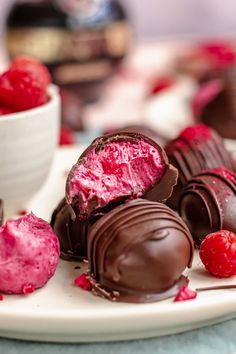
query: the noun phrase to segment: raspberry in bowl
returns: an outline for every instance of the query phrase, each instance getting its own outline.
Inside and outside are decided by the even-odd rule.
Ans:
[[[60,117],[60,99],[57,87],[46,82],[46,74],[44,78],[42,71],[43,65],[35,61],[28,58],[21,58],[13,61],[9,69],[0,76],[0,184],[1,196],[4,200],[6,217],[14,214],[19,210],[24,209],[26,204],[40,188],[48,175],[58,141]],[[28,59],[29,65],[25,64]]]

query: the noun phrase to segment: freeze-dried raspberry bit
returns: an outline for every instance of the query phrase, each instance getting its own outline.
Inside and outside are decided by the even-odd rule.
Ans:
[[[4,301],[2,300],[4,299],[2,294],[0,294],[0,301]]]
[[[24,285],[22,289],[22,293],[25,294],[30,294],[34,292],[35,290],[35,286],[31,284],[26,284],[28,285]]]
[[[174,302],[178,302],[183,301],[195,299],[197,296],[197,292],[193,290],[192,290],[187,286],[185,285],[181,287],[178,293],[174,299]]]
[[[203,241],[200,246],[200,251],[199,255],[204,265],[208,272],[217,277],[228,277],[236,275],[236,235],[232,232],[225,230],[221,230],[214,233],[207,235]]]
[[[175,79],[171,77],[167,76],[165,77],[160,77],[156,79],[153,83],[151,88],[150,95],[155,95],[171,87],[175,84]]]
[[[81,275],[75,278],[74,283],[77,286],[85,290],[90,291],[91,289],[91,284],[87,276],[85,275],[87,274],[81,274]]]

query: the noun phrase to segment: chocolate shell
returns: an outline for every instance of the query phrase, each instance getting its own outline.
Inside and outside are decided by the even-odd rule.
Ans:
[[[4,225],[3,224],[4,216],[4,211],[3,202],[0,198],[0,226]]]
[[[177,210],[179,198],[182,189],[191,178],[205,170],[214,168],[224,166],[228,169],[233,170],[234,168],[234,163],[231,155],[224,147],[221,137],[212,129],[203,124],[189,127],[181,132],[178,138],[170,142],[166,147],[166,152],[169,158],[170,163],[178,169],[179,175],[178,182],[174,189],[172,196],[167,202],[170,207]]]
[[[69,260],[76,260],[80,259],[87,258],[87,233],[89,224],[86,220],[81,220],[77,217],[73,211],[72,207],[67,204],[65,198],[63,198],[54,211],[52,215],[51,221],[51,225],[60,242],[60,247],[61,251],[60,255],[62,259]]]
[[[101,215],[126,200],[136,199],[141,197],[151,200],[164,202],[171,195],[173,188],[177,181],[177,171],[173,166],[169,164],[168,158],[164,150],[154,141],[142,134],[126,132],[105,135],[94,140],[92,144],[83,152],[78,161],[72,168],[68,176],[66,187],[66,199],[68,204],[71,204],[80,218],[88,219],[92,216],[96,216]]]
[[[224,168],[218,168],[201,173],[190,180],[182,192],[179,203],[179,213],[188,226],[192,234],[196,244],[199,247],[204,237],[210,233],[223,229],[236,233],[236,175]]]
[[[91,228],[88,235],[88,249],[89,271],[90,280],[94,294],[99,295],[113,301],[130,302],[151,302],[161,300],[176,295],[182,285],[186,284],[187,280],[182,274],[185,268],[191,266],[194,248],[191,235],[186,225],[176,213],[164,204],[141,199],[137,199],[119,206],[100,218]]]

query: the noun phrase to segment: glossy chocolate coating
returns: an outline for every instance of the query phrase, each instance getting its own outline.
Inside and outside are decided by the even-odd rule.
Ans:
[[[3,202],[0,198],[0,226],[3,224],[4,216]]]
[[[188,226],[192,234],[197,246],[199,246],[206,235],[221,229],[229,230],[235,233],[236,231],[236,182],[236,176],[230,172],[234,178],[230,179],[215,170],[211,170],[198,175],[191,179],[183,190],[179,202],[179,213]]]
[[[110,132],[113,132],[111,133],[124,132],[128,132],[142,134],[148,137],[153,140],[158,144],[162,146],[166,145],[167,143],[167,139],[159,134],[158,133],[157,131],[152,128],[149,127],[149,126],[142,124],[134,124],[132,125],[128,125],[120,128]]]
[[[120,133],[109,134],[99,137],[93,141],[91,145],[84,151],[76,163],[72,168],[68,176],[66,186],[66,197],[67,203],[72,205],[79,217],[87,219],[93,216],[101,215],[105,213],[126,200],[133,199],[135,198],[136,191],[134,190],[128,195],[124,195],[123,197],[117,198],[115,202],[111,202],[107,204],[98,200],[98,198],[94,198],[88,201],[88,212],[82,215],[80,205],[82,202],[80,196],[72,198],[70,198],[69,191],[69,185],[74,172],[79,164],[84,163],[88,154],[94,149],[97,152],[103,149],[108,144],[113,142],[126,141],[135,142],[142,141],[146,142],[155,148],[159,152],[164,169],[164,171],[160,179],[153,185],[143,193],[142,197],[149,200],[164,202],[169,198],[172,193],[173,187],[177,182],[178,173],[175,167],[171,165],[165,152],[156,142],[144,135],[130,132],[118,132]]]
[[[195,127],[200,127],[199,134],[197,133],[191,138],[187,138],[183,135],[181,135],[166,146],[166,150],[170,163],[178,169],[179,174],[178,183],[174,188],[172,196],[168,200],[166,204],[177,211],[179,197],[182,189],[191,178],[205,170],[215,168],[220,166],[224,166],[230,170],[234,170],[234,163],[231,154],[225,149],[221,137],[212,129],[201,124]],[[203,132],[206,131],[203,134],[200,128],[203,127]]]
[[[204,123],[215,129],[222,137],[230,139],[236,139],[236,86],[235,82],[236,78],[235,72],[232,78],[228,77],[224,80],[223,89],[207,104],[203,108],[199,119]]]
[[[60,257],[66,260],[73,260],[87,258],[87,240],[88,222],[78,218],[73,211],[72,207],[67,204],[65,198],[63,198],[54,211],[52,215],[51,221],[51,225],[60,242],[60,246],[61,252]]]
[[[186,278],[181,275],[185,268],[191,266],[193,254],[193,240],[187,227],[178,215],[164,204],[141,199],[136,199],[117,207],[99,219],[91,228],[88,235],[88,254],[90,278],[94,293],[113,301],[130,302],[149,302],[161,300],[176,295],[182,285],[186,283]]]

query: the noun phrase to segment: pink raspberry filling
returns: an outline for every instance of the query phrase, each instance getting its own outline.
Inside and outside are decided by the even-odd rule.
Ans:
[[[7,221],[4,226],[0,227],[0,291],[5,293],[16,294],[29,293],[29,291],[41,287],[53,276],[57,266],[60,252],[58,239],[49,224],[45,221],[37,217],[32,213],[14,220]]]
[[[86,157],[85,162],[78,164],[74,170],[73,175],[69,182],[68,192],[71,199],[79,196],[82,201],[81,208],[82,212],[86,212],[88,208],[88,202],[95,198],[98,202],[97,208],[106,205],[110,202],[118,200],[123,197],[127,196],[139,198],[143,193],[156,183],[157,183],[162,176],[165,168],[160,152],[153,146],[147,142],[142,140],[137,142],[129,141],[117,141],[108,143],[103,149],[96,151],[95,148],[90,151]]]

